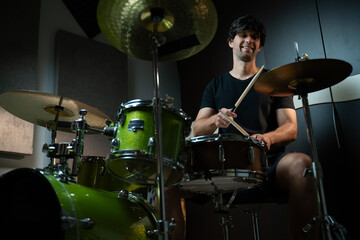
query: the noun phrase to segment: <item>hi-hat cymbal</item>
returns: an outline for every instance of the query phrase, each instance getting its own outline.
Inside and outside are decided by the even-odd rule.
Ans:
[[[86,108],[87,112],[85,119],[89,127],[96,129],[101,130],[107,125],[105,123],[106,119],[111,120],[109,117],[97,109],[85,104],[68,98],[47,93],[29,90],[16,90],[3,93],[0,96],[0,104],[5,110],[18,117],[31,123],[45,127],[49,127],[49,125],[53,125],[55,119],[58,106],[60,110],[58,120],[62,126],[58,126],[58,130],[68,132],[72,132],[71,127],[72,122],[80,118],[79,111]],[[99,131],[91,131],[88,133],[96,133]]]
[[[207,46],[214,36],[217,28],[217,14],[216,9],[211,0],[203,0],[199,1],[189,0],[100,0],[97,11],[97,17],[99,26],[103,34],[111,44],[121,51],[128,55],[145,60],[152,60],[152,50],[150,42],[150,37],[152,33],[157,32],[164,38],[165,44],[159,47],[158,61],[171,61],[183,59],[191,56],[197,53]]]
[[[283,96],[302,95],[329,87],[330,87],[343,80],[352,73],[352,66],[345,61],[333,59],[314,59],[312,60],[307,60],[288,64],[271,70],[261,75],[257,80],[254,85],[255,90],[265,95],[278,96]]]

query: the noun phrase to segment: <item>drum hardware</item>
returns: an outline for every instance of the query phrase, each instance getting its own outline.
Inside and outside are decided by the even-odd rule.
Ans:
[[[76,132],[76,136],[74,140],[73,138],[72,144],[73,143],[74,154],[74,158],[72,168],[72,175],[77,175],[81,157],[83,155],[84,143],[84,137],[86,130],[87,125],[84,116],[89,112],[85,109],[81,109],[79,112],[80,116],[79,119],[75,120],[72,124],[71,128],[73,132]]]
[[[80,222],[81,224],[82,229],[89,230],[94,228],[95,226],[95,222],[89,218],[79,219],[69,216],[63,216],[61,217],[62,225],[66,228],[64,229],[68,229],[73,227],[77,224],[76,223]]]
[[[215,204],[216,214],[217,212],[220,216],[220,224],[223,228],[224,240],[229,240],[229,227],[233,227],[232,222],[232,217],[229,213],[229,209],[236,196],[237,192],[241,189],[234,189],[233,193],[228,202],[225,205],[223,197],[223,193],[219,192],[210,195],[212,198]]]
[[[155,144],[155,141],[153,137],[150,137],[148,141],[147,147],[149,148],[149,152],[152,152],[153,148]]]
[[[71,129],[76,132],[75,140],[74,138],[71,143],[64,142],[62,143],[55,143],[57,125],[58,123],[59,110],[56,114],[55,121],[50,121],[51,128],[52,132],[52,139],[50,145],[46,144],[43,145],[42,151],[51,159],[50,163],[46,169],[56,175],[60,177],[61,181],[66,182],[70,181],[75,182],[77,181],[72,177],[78,175],[78,169],[81,157],[83,153],[84,143],[83,141],[85,132],[87,132],[87,128],[88,126],[84,117],[87,113],[87,109],[82,109],[79,111],[80,117],[71,124]],[[68,164],[68,160],[73,158],[73,163],[71,173]],[[59,162],[54,161],[58,158]],[[55,108],[58,109],[63,109],[61,108]]]
[[[255,161],[255,154],[253,146],[250,145],[248,149],[249,153],[248,152],[249,156],[249,161],[252,165]]]
[[[323,184],[323,175],[321,165],[319,159],[312,126],[309,104],[307,95],[311,92],[317,91],[331,86],[345,79],[352,72],[352,66],[345,61],[333,59],[320,59],[306,60],[309,56],[306,56],[303,61],[299,61],[282,66],[271,70],[260,76],[254,86],[255,90],[263,94],[273,96],[289,96],[298,95],[302,99],[304,115],[305,116],[308,138],[310,143],[312,159],[312,164],[311,168],[304,171],[304,176],[311,174],[315,181],[320,215],[310,220],[308,224],[304,227],[303,231],[308,232],[311,228],[313,223],[320,222],[323,238],[333,239],[333,234],[343,236],[346,231],[344,227],[336,222],[332,217],[328,215]],[[300,59],[298,53],[296,59]],[[297,49],[297,44],[294,45]]]

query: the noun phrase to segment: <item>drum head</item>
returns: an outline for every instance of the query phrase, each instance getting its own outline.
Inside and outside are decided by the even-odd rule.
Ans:
[[[62,229],[60,217],[61,209],[56,194],[51,185],[41,173],[36,169],[17,169],[7,173],[0,177],[0,213],[1,239],[64,239],[65,234]]]

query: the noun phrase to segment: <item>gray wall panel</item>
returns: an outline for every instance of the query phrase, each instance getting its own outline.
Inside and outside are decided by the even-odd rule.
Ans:
[[[342,59],[353,65],[353,71],[351,75],[355,75],[360,73],[360,46],[359,42],[360,36],[360,13],[359,15],[360,7],[360,1],[356,0],[337,1],[335,0],[318,0],[319,4],[319,12],[321,20],[323,32],[326,53],[328,58]]]
[[[119,51],[108,45],[94,41],[63,31],[58,31],[56,38],[56,48],[58,87],[58,94],[80,101],[96,108],[108,115],[114,120],[116,113],[121,102],[127,101],[127,57]]]
[[[19,0],[15,1],[0,1],[0,28],[2,32],[0,40],[0,93],[16,89],[36,89],[37,59],[39,24],[40,4],[40,0],[29,1],[25,0]]]

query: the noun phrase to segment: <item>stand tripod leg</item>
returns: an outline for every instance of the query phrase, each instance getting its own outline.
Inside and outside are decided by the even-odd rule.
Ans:
[[[220,221],[220,225],[224,228],[223,229],[224,240],[229,240],[229,229],[228,225],[231,224],[231,218],[228,211],[228,208],[224,205],[223,196],[221,192],[215,193],[217,194],[212,195],[213,199],[215,202],[215,208],[219,208],[218,209],[216,212],[221,215]]]
[[[254,238],[256,240],[260,240],[259,230],[258,215],[257,211],[254,209],[252,209],[251,212],[253,226],[253,230]]]
[[[308,133],[309,141],[311,145],[312,159],[313,161],[311,169],[307,169],[304,171],[304,175],[311,174],[314,179],[316,183],[317,196],[318,200],[319,212],[319,216],[312,219],[310,221],[302,230],[306,233],[311,230],[312,226],[315,222],[320,222],[322,233],[323,239],[333,240],[333,236],[332,232],[334,231],[334,225],[338,229],[340,225],[335,222],[332,217],[328,215],[325,197],[323,182],[323,177],[321,165],[319,160],[313,132],[311,119],[309,105],[308,101],[307,94],[303,94],[305,95],[301,95],[303,104],[303,108],[307,127]],[[346,239],[344,238],[337,238],[340,239]]]

